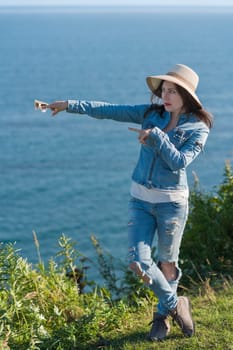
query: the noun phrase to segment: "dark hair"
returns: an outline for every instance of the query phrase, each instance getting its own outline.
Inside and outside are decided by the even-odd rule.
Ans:
[[[183,100],[185,112],[188,114],[191,113],[196,115],[198,119],[202,121],[210,128],[213,126],[213,116],[202,107],[185,89],[180,86],[176,84],[175,83],[176,88],[182,99]],[[152,93],[151,100],[151,105],[145,113],[144,116],[145,118],[150,111],[157,111],[162,117],[162,115],[165,110],[164,105],[159,104],[157,103],[153,103],[154,98],[155,96],[159,98],[161,98],[163,81],[161,81],[161,82],[156,90]]]

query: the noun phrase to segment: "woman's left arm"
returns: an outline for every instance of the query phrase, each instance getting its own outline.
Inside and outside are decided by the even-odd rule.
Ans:
[[[177,149],[173,143],[169,139],[168,135],[158,128],[156,127],[151,130],[148,137],[148,142],[152,141],[155,150],[173,172],[174,171],[187,167],[199,154],[202,151],[207,139],[209,132],[209,127],[203,126],[196,129],[194,129],[190,136],[184,143],[180,149]]]

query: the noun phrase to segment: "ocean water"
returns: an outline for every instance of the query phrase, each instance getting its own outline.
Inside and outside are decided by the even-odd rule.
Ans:
[[[34,264],[38,261],[32,233],[35,229],[39,240],[42,259],[46,261],[57,253],[58,246],[57,241],[62,233],[75,240],[80,251],[95,262],[95,254],[90,242],[90,234],[96,235],[103,247],[113,255],[124,259],[127,252],[127,208],[131,174],[138,156],[139,146],[135,135],[127,130],[128,125],[109,121],[98,121],[87,117],[63,113],[52,119],[49,112],[43,113],[34,110],[33,102],[35,98],[47,101],[73,99],[97,100],[129,104],[146,103],[151,98],[145,82],[145,76],[164,72],[175,63],[184,63],[194,68],[200,75],[198,94],[206,108],[215,115],[215,123],[204,152],[187,170],[191,187],[193,183],[193,170],[198,175],[202,191],[212,191],[222,180],[225,161],[233,159],[233,101],[232,90],[233,72],[232,63],[233,41],[233,10],[223,10],[153,9],[132,10],[128,9],[80,9],[76,8],[58,9],[52,8],[42,9],[38,8],[6,9],[0,10],[0,146],[0,241],[5,242],[16,242],[16,247],[21,249],[21,254]]]

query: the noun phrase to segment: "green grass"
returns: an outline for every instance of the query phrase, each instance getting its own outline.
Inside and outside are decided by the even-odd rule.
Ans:
[[[222,279],[222,283],[213,289],[208,280],[195,284],[189,292],[193,307],[193,313],[196,324],[196,335],[191,338],[185,338],[178,327],[174,324],[170,334],[166,341],[154,343],[147,340],[150,325],[156,300],[150,293],[141,292],[140,285],[134,290],[134,298],[126,296],[118,300],[114,300],[109,290],[95,286],[90,293],[80,294],[74,279],[66,277],[67,268],[74,272],[73,256],[77,256],[69,240],[63,236],[60,242],[64,259],[59,266],[53,259],[46,268],[41,261],[35,268],[17,253],[12,245],[0,245],[0,350],[83,350],[106,349],[133,350],[137,349],[148,350],[152,349],[181,350],[209,349],[233,350],[233,284],[231,280]]]
[[[151,310],[148,309],[132,314],[132,318],[119,333],[115,332],[109,339],[109,345],[102,348],[104,349],[141,350],[150,350],[154,349],[165,350],[198,350],[203,349],[208,350],[212,349],[225,350],[233,350],[233,287],[227,290],[223,290],[211,295],[211,299],[205,296],[192,297],[193,313],[196,325],[196,333],[194,337],[190,338],[185,338],[178,327],[172,324],[172,329],[170,334],[165,341],[157,343],[153,343],[147,340],[147,336],[149,328],[148,324],[151,318]]]

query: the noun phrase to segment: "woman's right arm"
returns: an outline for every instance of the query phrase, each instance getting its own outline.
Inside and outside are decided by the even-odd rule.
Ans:
[[[69,100],[67,101],[57,101],[50,104],[46,106],[52,110],[52,115],[55,116],[59,112],[66,110],[67,112],[72,113],[84,114],[92,117],[98,119],[111,119],[117,121],[123,122],[127,122],[141,124],[143,120],[145,111],[148,109],[149,105],[121,105],[95,101]]]

